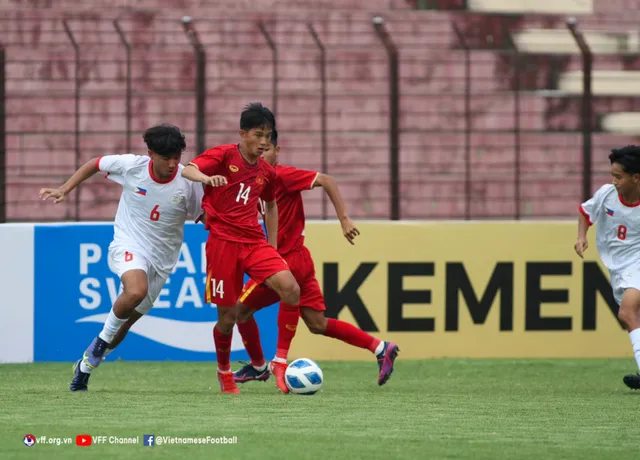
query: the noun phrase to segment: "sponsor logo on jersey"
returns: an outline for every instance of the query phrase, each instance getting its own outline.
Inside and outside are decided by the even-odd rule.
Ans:
[[[147,190],[140,187],[136,187],[135,193],[141,195],[146,196]]]
[[[229,165],[229,168],[232,173],[238,172],[239,170],[239,168],[237,166],[233,165]]]

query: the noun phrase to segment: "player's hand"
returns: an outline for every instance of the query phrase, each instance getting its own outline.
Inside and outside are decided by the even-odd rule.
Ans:
[[[575,243],[574,248],[577,254],[582,258],[584,258],[583,255],[587,248],[588,248],[588,244],[587,240],[582,238],[578,238],[577,242]]]
[[[39,195],[43,201],[45,201],[50,198],[53,198],[55,204],[62,202],[66,199],[67,194],[60,189],[44,188],[40,190]]]
[[[360,234],[359,230],[355,226],[351,220],[347,218],[341,222],[342,229],[344,237],[353,245],[355,244],[353,240]]]
[[[204,183],[213,187],[217,187],[227,185],[227,181],[226,177],[217,175],[218,176],[212,176],[207,178],[207,179]]]

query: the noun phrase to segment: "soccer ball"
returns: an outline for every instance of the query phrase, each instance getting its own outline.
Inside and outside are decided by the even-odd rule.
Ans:
[[[305,395],[312,395],[321,389],[323,382],[323,374],[321,369],[315,361],[307,358],[300,358],[289,364],[285,373],[285,382],[291,393]]]

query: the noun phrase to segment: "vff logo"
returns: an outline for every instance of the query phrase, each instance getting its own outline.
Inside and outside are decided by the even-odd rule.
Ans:
[[[143,442],[144,446],[155,446],[155,436],[153,435],[145,434],[143,437]]]
[[[33,446],[36,442],[35,436],[31,434],[27,434],[26,436],[25,434],[23,441],[26,446],[29,447]]]

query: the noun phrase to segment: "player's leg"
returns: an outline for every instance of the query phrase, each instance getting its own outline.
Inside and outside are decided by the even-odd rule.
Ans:
[[[296,270],[296,278],[302,280],[301,285],[301,315],[310,332],[327,336],[344,342],[350,345],[369,350],[376,356],[379,368],[378,381],[379,386],[385,384],[393,372],[395,360],[399,350],[398,346],[394,343],[381,341],[351,324],[334,318],[326,318],[324,314],[326,309],[324,298],[315,274],[315,269],[309,251],[303,247],[296,256],[299,260],[294,265],[305,270],[298,275]]]
[[[90,374],[102,362],[108,346],[122,325],[126,322],[133,311],[145,298],[148,292],[148,273],[151,269],[149,262],[141,256],[115,247],[110,252],[110,258],[109,263],[113,271],[119,275],[123,286],[123,290],[114,303],[102,330],[85,351],[82,358],[74,364],[74,377],[70,386],[70,391],[86,391]]]
[[[218,320],[213,329],[213,338],[215,346],[218,366],[217,373],[222,392],[235,394],[240,393],[233,378],[230,365],[230,358],[233,328],[235,324],[235,305],[241,291],[243,275],[240,262],[241,244],[217,239],[210,234],[206,247],[207,269],[207,276],[205,292],[205,302],[217,304]]]
[[[377,358],[379,370],[378,379],[378,384],[383,385],[387,382],[393,371],[395,362],[399,349],[397,345],[391,342],[386,342],[376,338],[347,322],[332,318],[326,318],[323,311],[316,309],[303,306],[300,308],[302,317],[310,332],[317,334],[324,335],[341,341],[350,345],[371,351]]]
[[[108,356],[124,339],[131,328],[136,322],[150,311],[164,286],[167,279],[165,275],[158,273],[155,269],[151,268],[148,278],[148,290],[147,295],[141,303],[137,305],[124,324],[123,323],[109,344],[104,356]]]
[[[293,306],[297,306],[300,298],[300,288],[289,267],[285,261],[272,246],[265,243],[255,244],[245,259],[244,264],[245,269],[249,275],[256,283],[268,285],[278,296],[281,300],[281,303],[287,303]],[[283,392],[287,394],[288,390],[284,382],[284,373],[282,369],[286,369],[286,364],[278,366],[279,363],[272,361],[269,367],[270,371],[276,378],[276,386]]]
[[[640,291],[636,288],[626,288],[624,292],[618,313],[618,318],[624,325],[629,333],[630,338],[634,354],[639,371],[635,374],[626,375],[623,380],[626,385],[632,389],[640,389],[640,319],[639,315],[640,309]]]
[[[143,315],[136,310],[135,309],[125,323],[123,323],[111,342],[107,345],[107,350],[105,353],[105,357],[109,355],[122,341],[124,339],[131,328]]]
[[[253,315],[255,311],[275,303],[279,300],[278,295],[264,284],[260,285],[251,280],[245,284],[239,300],[236,306],[237,312],[236,324],[248,354],[252,362],[244,366],[234,373],[234,378],[237,383],[242,383],[253,380],[266,381],[270,375],[264,356],[260,341],[260,335],[257,323]]]

